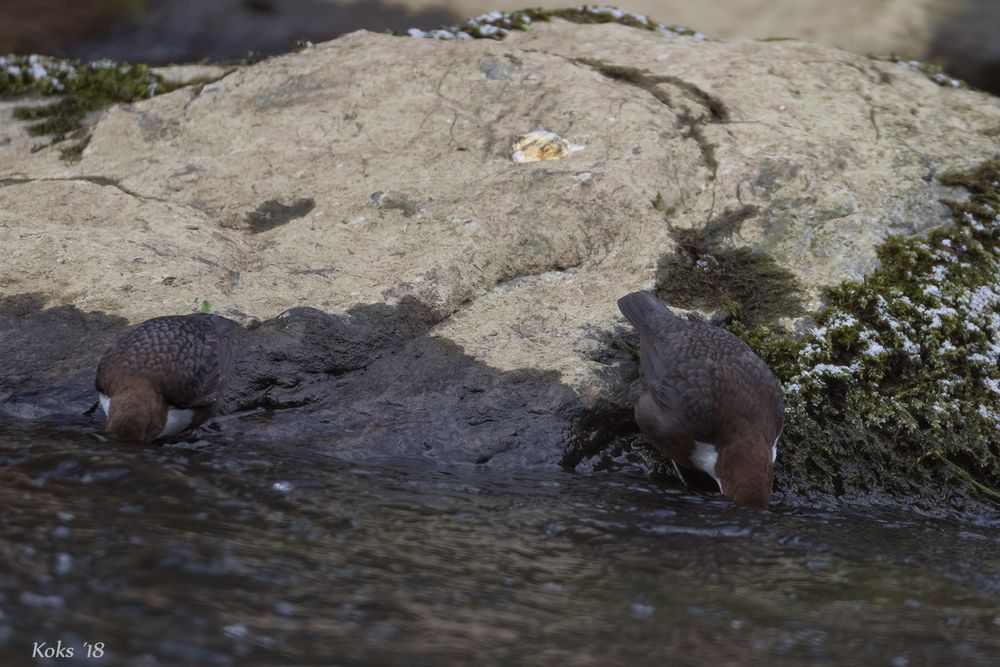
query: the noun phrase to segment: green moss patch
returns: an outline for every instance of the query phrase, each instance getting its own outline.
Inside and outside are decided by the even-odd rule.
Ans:
[[[778,484],[793,490],[840,495],[876,495],[912,499],[929,509],[967,509],[971,500],[996,500],[1000,481],[1000,237],[1000,163],[991,162],[970,173],[943,176],[942,183],[969,189],[968,202],[949,202],[955,225],[934,231],[925,238],[889,238],[878,250],[880,267],[860,281],[847,281],[827,291],[825,309],[815,315],[816,327],[798,340],[763,323],[752,327],[737,319],[730,324],[769,364],[783,384],[786,402],[786,423],[778,468]]]
[[[31,94],[60,97],[54,103],[42,106],[23,106],[15,108],[14,115],[17,119],[37,121],[28,128],[33,135],[52,135],[57,142],[80,128],[87,113],[105,108],[114,103],[130,103],[169,91],[173,88],[146,66],[104,61],[85,64],[77,61],[32,55],[0,57],[0,96],[20,96]]]
[[[798,282],[790,272],[779,265],[769,255],[746,248],[727,248],[722,244],[725,238],[735,232],[743,221],[756,214],[756,208],[748,206],[724,214],[702,229],[675,231],[673,235],[679,246],[678,251],[661,259],[658,269],[656,295],[663,301],[682,308],[713,311],[725,311],[725,319],[746,326],[754,326],[784,317],[796,316],[802,313]]]
[[[647,30],[670,36],[690,36],[700,40],[702,35],[681,26],[666,26],[643,15],[628,12],[609,6],[584,5],[576,8],[544,10],[539,8],[508,12],[495,11],[469,20],[464,24],[428,31],[410,29],[407,34],[414,37],[441,40],[502,39],[513,31],[524,31],[533,23],[546,22],[556,18],[582,24],[592,24],[615,23],[639,29]]]

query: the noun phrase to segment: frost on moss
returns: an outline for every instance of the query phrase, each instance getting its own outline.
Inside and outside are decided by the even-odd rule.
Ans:
[[[23,106],[15,108],[14,116],[20,119],[38,121],[29,127],[29,132],[36,135],[55,135],[55,140],[60,140],[68,133],[80,128],[86,114],[119,102],[129,103],[168,91],[171,87],[146,66],[104,61],[89,63],[32,55],[0,57],[0,97],[20,96],[30,94],[60,97],[56,102],[42,106]]]
[[[1000,481],[1000,187],[1000,163],[989,162],[970,174],[951,174],[941,179],[946,185],[963,186],[971,192],[968,202],[949,202],[955,225],[934,231],[925,238],[890,238],[878,250],[880,267],[860,281],[848,281],[828,291],[827,308],[816,316],[816,327],[798,340],[761,325],[752,329],[735,322],[731,327],[767,360],[785,387],[786,419],[778,481],[787,488],[840,495],[881,495],[915,499],[929,507],[964,509],[972,495],[996,500]]]
[[[872,56],[877,59],[895,63],[904,68],[923,74],[933,82],[943,87],[958,88],[966,88],[965,82],[959,79],[954,78],[945,73],[942,67],[932,63],[906,58],[894,54],[887,56]]]
[[[549,21],[556,18],[578,23],[616,23],[632,27],[656,32],[670,36],[691,36],[697,40],[704,39],[700,33],[695,33],[681,26],[668,26],[657,22],[643,15],[627,12],[611,6],[595,5],[583,5],[575,8],[546,10],[540,9],[530,9],[508,12],[495,11],[469,20],[464,24],[428,31],[412,28],[406,33],[413,37],[440,40],[502,39],[514,30],[526,30],[532,23]]]

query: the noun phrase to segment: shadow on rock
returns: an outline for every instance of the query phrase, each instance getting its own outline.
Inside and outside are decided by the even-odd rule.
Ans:
[[[415,456],[505,467],[560,463],[585,410],[577,395],[553,373],[524,369],[502,372],[468,356],[455,343],[429,335],[439,316],[413,300],[405,300],[394,306],[380,304],[355,307],[343,315],[332,315],[310,308],[295,308],[237,337],[233,376],[224,400],[224,412],[236,412],[262,408],[262,412],[236,419],[219,419],[213,426],[222,434],[244,443],[280,441],[330,449],[331,453],[352,458]]]
[[[354,459],[421,456],[448,462],[463,462],[507,468],[541,465],[573,466],[634,425],[629,419],[631,411],[611,404],[588,409],[556,373],[529,369],[497,370],[465,354],[458,344],[430,335],[440,316],[412,299],[405,299],[396,305],[360,305],[336,316],[310,307],[295,307],[270,320],[234,333],[234,365],[220,404],[220,416],[208,425],[209,436],[231,442],[236,446],[280,442]],[[69,305],[45,309],[41,296],[24,295],[0,300],[0,342],[7,352],[5,373],[0,379],[0,412],[25,421],[77,417],[94,403],[94,370],[102,354],[127,325],[123,318],[83,312]],[[618,348],[607,353],[613,357],[625,354]]]
[[[377,304],[357,306],[337,316],[311,307],[296,307],[249,329],[241,329],[233,336],[234,354],[233,369],[219,409],[224,413],[260,408],[281,409],[305,406],[325,400],[339,377],[360,370],[417,336],[426,335],[440,318],[414,300],[404,300],[396,305]]]
[[[44,296],[35,294],[22,294],[0,298],[0,352],[4,358],[0,373],[0,413],[20,419],[37,420],[82,415],[95,402],[94,373],[100,357],[127,325],[126,319],[97,312],[85,312],[68,305],[46,308]]]

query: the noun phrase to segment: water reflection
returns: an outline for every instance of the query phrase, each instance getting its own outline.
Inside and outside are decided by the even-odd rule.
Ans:
[[[6,424],[0,435],[0,665],[45,664],[30,657],[33,641],[74,646],[104,642],[102,665],[400,664],[678,664],[995,664],[1000,651],[1000,571],[995,558],[1000,531],[875,512],[852,514],[781,506],[766,513],[690,496],[623,475],[576,475],[554,471],[502,474],[471,466],[443,468],[423,461],[346,463],[305,442],[249,450],[237,443],[193,442],[146,448],[119,446],[73,425],[33,427]],[[78,649],[73,659],[56,659],[51,664],[90,664]]]

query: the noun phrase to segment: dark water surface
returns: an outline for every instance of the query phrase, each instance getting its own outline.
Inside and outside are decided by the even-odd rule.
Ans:
[[[103,441],[87,427],[0,425],[0,665],[443,665],[462,664],[595,665],[1000,665],[1000,529],[958,525],[903,514],[824,512],[777,504],[770,512],[740,510],[713,499],[688,496],[624,474],[573,474],[555,470],[511,475],[470,466],[445,467],[423,462],[346,463],[294,441],[266,448],[202,441],[138,448]],[[32,659],[34,641],[54,646],[74,649],[74,658]],[[86,644],[103,643],[104,657],[86,659]]]

